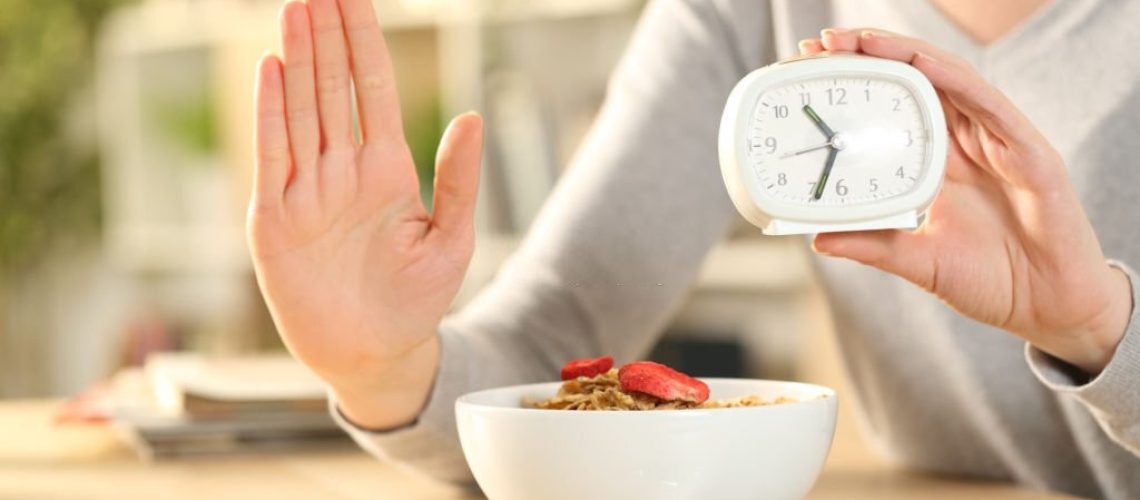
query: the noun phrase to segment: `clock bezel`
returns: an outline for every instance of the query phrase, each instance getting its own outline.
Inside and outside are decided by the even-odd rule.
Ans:
[[[944,174],[948,147],[945,118],[937,93],[925,76],[908,64],[891,60],[851,54],[827,54],[773,64],[753,71],[738,83],[727,100],[719,131],[719,151],[721,170],[732,201],[740,213],[750,222],[762,228],[767,227],[772,220],[809,224],[848,224],[874,220],[909,212],[922,213],[932,203],[940,188]],[[893,80],[909,89],[916,98],[915,102],[929,128],[928,150],[922,174],[909,191],[894,197],[853,205],[826,206],[794,204],[773,197],[759,181],[750,153],[750,129],[759,97],[765,92],[797,81],[825,77],[846,77],[859,76]]]

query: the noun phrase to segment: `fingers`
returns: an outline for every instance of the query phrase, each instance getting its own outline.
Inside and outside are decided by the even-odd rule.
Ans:
[[[315,76],[311,24],[307,6],[300,2],[289,2],[283,8],[281,18],[283,45],[285,97],[289,141],[298,178],[312,178],[316,168],[320,151],[320,133],[314,76]]]
[[[1011,151],[1025,159],[1024,164],[1042,166],[1033,170],[1007,171],[996,172],[1007,180],[1036,189],[1049,189],[1055,186],[1058,172],[1044,169],[1057,163],[1048,142],[1007,97],[989,83],[963,59],[924,41],[877,29],[830,29],[823,32],[821,43],[827,51],[849,50],[853,47],[864,54],[909,63],[925,75],[939,92],[948,123],[952,131],[974,136],[984,135],[986,140],[974,143],[998,145],[995,149],[984,151],[964,151],[972,159]],[[988,161],[978,163],[984,166],[1001,166]]]
[[[933,254],[929,241],[920,234],[894,229],[872,231],[818,234],[813,242],[813,250],[822,254],[850,259],[902,277],[929,291],[934,291],[937,286],[937,259],[933,258]]]
[[[335,0],[307,0],[312,22],[312,33],[315,51],[315,59],[318,107],[325,148],[341,148],[353,145],[351,102],[351,83],[345,35],[340,12]]]
[[[1036,140],[1035,129],[1013,104],[1002,93],[992,86],[968,64],[960,58],[923,41],[878,30],[860,30],[859,35],[860,50],[866,54],[910,63],[927,77],[935,87],[945,93],[955,106],[1005,140],[1026,143]]]
[[[282,63],[276,56],[266,55],[259,64],[256,91],[255,143],[254,202],[258,207],[275,206],[281,199],[288,182],[290,163],[290,151],[286,120],[285,100]]]
[[[854,52],[859,50],[859,41],[852,31],[838,28],[829,28],[821,31],[821,36],[820,41],[825,50],[833,52]]]
[[[339,0],[348,39],[362,132],[364,142],[374,141],[382,137],[403,138],[397,87],[388,50],[370,0]]]
[[[471,227],[478,187],[482,149],[483,131],[482,117],[474,113],[468,113],[459,116],[452,121],[444,135],[437,155],[433,211],[433,224],[447,232],[456,231]]]
[[[824,48],[819,38],[811,38],[802,40],[797,44],[801,55],[814,55],[824,51]]]

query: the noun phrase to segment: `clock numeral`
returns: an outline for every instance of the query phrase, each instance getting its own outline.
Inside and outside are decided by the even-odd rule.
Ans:
[[[870,102],[871,100],[871,91],[868,89],[864,89],[865,98],[865,102]]]
[[[817,183],[816,181],[810,181],[808,182],[809,188],[808,193],[810,194],[814,194],[815,188],[815,187]]]
[[[779,173],[777,179],[777,181],[778,185],[783,186],[787,184],[787,178],[786,173]]]
[[[847,195],[849,191],[848,187],[844,183],[845,179],[839,179],[836,183],[835,190],[837,195],[842,197]]]
[[[847,105],[846,98],[847,91],[843,88],[837,88],[833,89],[827,89],[829,104],[832,105]]]
[[[777,141],[775,137],[769,136],[764,141],[764,146],[768,148],[767,153],[771,154],[775,152],[777,148]]]
[[[776,118],[784,118],[788,117],[789,113],[788,105],[781,105],[774,107],[774,114]]]
[[[801,101],[801,105],[802,105],[806,106],[811,104],[811,94],[808,92],[802,92],[804,93],[800,93]]]
[[[875,192],[879,190],[879,186],[877,178],[870,178],[869,181],[869,189],[871,192]]]
[[[892,98],[893,111],[900,111],[901,101],[901,99],[897,98]]]
[[[912,146],[914,142],[913,137],[912,131],[911,130],[907,130],[905,131],[906,137],[906,144],[905,144],[907,147]]]
[[[895,173],[895,176],[901,179],[905,179],[905,174],[904,170],[902,166],[899,166]]]

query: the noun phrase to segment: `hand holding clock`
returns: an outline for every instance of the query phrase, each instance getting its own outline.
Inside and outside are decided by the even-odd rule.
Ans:
[[[1095,234],[1066,175],[1065,164],[1049,143],[1001,92],[991,86],[964,61],[924,42],[877,30],[824,30],[822,39],[806,40],[800,43],[801,52],[854,52],[907,62],[923,73],[939,91],[951,140],[944,185],[921,227],[914,231],[891,230],[819,234],[813,243],[816,252],[851,259],[902,277],[930,291],[965,316],[1011,331],[1035,346],[1090,373],[1099,373],[1110,359],[1123,334],[1133,307],[1127,275],[1108,265]]]

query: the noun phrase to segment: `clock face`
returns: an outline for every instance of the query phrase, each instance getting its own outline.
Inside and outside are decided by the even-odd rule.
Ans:
[[[748,132],[749,159],[759,186],[772,198],[792,205],[841,207],[872,204],[897,197],[913,190],[927,172],[930,155],[930,123],[924,108],[910,87],[888,76],[828,76],[811,77],[765,89],[758,97]]]

